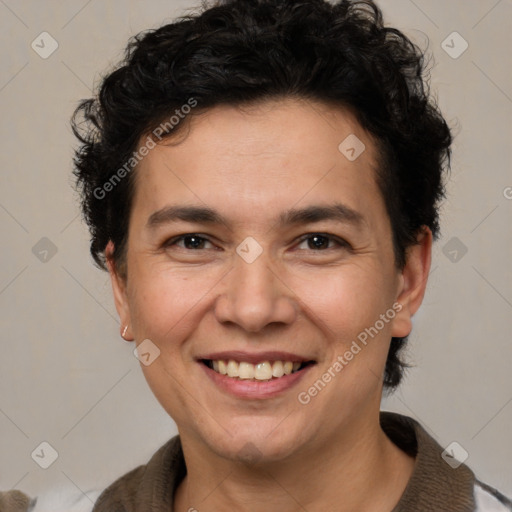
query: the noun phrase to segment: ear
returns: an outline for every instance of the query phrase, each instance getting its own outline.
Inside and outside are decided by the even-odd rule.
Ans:
[[[417,238],[418,243],[408,248],[406,252],[406,263],[400,275],[400,281],[396,300],[402,307],[394,318],[392,332],[392,337],[404,337],[410,334],[412,327],[412,317],[420,307],[424,296],[431,264],[431,256],[433,236],[431,230],[427,226],[423,226],[421,232]]]
[[[134,339],[131,327],[131,320],[126,291],[126,278],[120,275],[116,267],[113,256],[114,252],[114,245],[112,241],[109,241],[106,247],[105,252],[106,261],[111,281],[115,305],[117,311],[120,319],[120,335],[127,341],[133,341]]]

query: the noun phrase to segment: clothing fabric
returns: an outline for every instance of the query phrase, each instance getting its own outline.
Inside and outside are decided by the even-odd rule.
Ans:
[[[395,444],[407,453],[415,457],[414,471],[399,502],[391,512],[503,512],[512,511],[512,501],[493,488],[478,480],[470,469],[465,465],[448,464],[442,457],[443,449],[426,431],[417,421],[409,417],[389,412],[381,412],[380,418],[382,429]],[[139,466],[116,480],[101,493],[94,506],[92,512],[172,512],[175,491],[187,472],[179,435],[171,439],[156,451],[147,464]],[[20,491],[10,491],[6,493],[0,493],[0,512],[38,512],[37,505],[35,509],[23,508],[23,504],[15,508],[5,508],[1,499],[8,499],[8,495]],[[18,504],[24,500],[17,493]]]
[[[55,487],[31,499],[30,497],[18,490],[13,490],[5,492],[0,492],[0,512],[91,512],[95,502],[101,493],[102,489],[91,489],[82,491],[68,487]]]

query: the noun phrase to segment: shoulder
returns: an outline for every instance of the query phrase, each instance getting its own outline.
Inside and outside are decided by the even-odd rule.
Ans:
[[[35,502],[28,496],[24,493],[18,490],[10,490],[8,491],[0,491],[0,511],[13,512],[24,512],[28,511],[30,506]]]
[[[134,510],[135,501],[139,486],[145,471],[147,465],[141,465],[120,477],[107,487],[99,496],[94,506],[93,512],[130,512]]]
[[[453,451],[442,447],[416,420],[396,413],[381,412],[381,426],[390,439],[405,452],[416,458],[414,470],[400,501],[394,512],[413,510],[438,510],[486,512],[512,512],[512,501],[497,490],[479,480],[470,468],[457,458]]]
[[[147,464],[141,465],[125,474],[116,480],[103,491],[95,503],[93,512],[133,512],[137,510],[147,509],[149,504],[163,504],[172,503],[172,494],[175,486],[181,479],[186,471],[179,435],[176,435],[157,450]]]
[[[13,490],[0,492],[0,512],[6,512],[91,512],[95,500],[101,491],[94,491],[82,492],[78,490],[60,489],[52,489],[36,496],[32,498],[26,494],[18,490]]]
[[[477,512],[507,512],[512,511],[512,500],[508,498],[492,487],[478,480],[475,480],[474,493],[476,509],[474,510]]]

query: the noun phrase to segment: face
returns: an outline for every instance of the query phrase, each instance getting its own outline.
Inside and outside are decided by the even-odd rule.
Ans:
[[[410,252],[407,266],[401,271],[395,267],[390,222],[374,176],[379,159],[370,137],[347,111],[321,104],[288,99],[242,110],[224,106],[215,108],[193,119],[188,135],[173,145],[157,145],[139,164],[127,246],[127,278],[121,279],[110,265],[117,308],[128,336],[159,357],[141,368],[156,398],[176,423],[181,435],[205,451],[233,459],[249,458],[248,442],[257,447],[258,456],[274,461],[319,448],[332,437],[350,433],[376,415],[380,405],[383,372],[391,337],[409,334],[410,318],[420,304],[430,261],[429,237]],[[349,136],[356,136],[366,147],[358,157],[338,147]],[[296,372],[278,377],[291,366]]]

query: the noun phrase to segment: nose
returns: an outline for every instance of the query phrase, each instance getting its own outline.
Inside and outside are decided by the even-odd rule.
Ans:
[[[297,316],[297,304],[293,292],[286,283],[284,279],[274,267],[267,257],[264,251],[256,260],[249,263],[237,255],[234,259],[234,268],[224,277],[221,292],[215,303],[215,316],[219,322],[236,324],[248,332],[258,332],[264,329],[268,324],[292,324]]]

